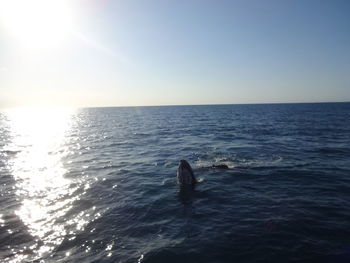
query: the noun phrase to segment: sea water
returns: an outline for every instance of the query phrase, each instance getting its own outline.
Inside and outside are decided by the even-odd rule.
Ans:
[[[316,104],[286,104],[96,108],[69,110],[9,110],[0,112],[0,262],[350,262],[350,103],[320,103]],[[194,191],[186,195],[180,191],[176,181],[176,169],[180,159],[186,159],[193,167],[198,183]],[[213,165],[226,164],[230,169],[214,169],[209,167]]]

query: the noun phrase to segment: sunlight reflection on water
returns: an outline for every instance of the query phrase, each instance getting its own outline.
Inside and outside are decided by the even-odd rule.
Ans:
[[[66,171],[61,160],[68,150],[64,148],[66,138],[65,137],[66,132],[70,129],[73,111],[68,109],[16,109],[7,111],[7,116],[10,124],[12,137],[12,142],[9,146],[10,150],[18,152],[9,163],[10,169],[16,183],[16,196],[21,202],[21,206],[15,213],[27,227],[29,234],[35,238],[36,243],[30,247],[34,254],[40,257],[45,253],[50,252],[61,243],[67,234],[65,224],[70,224],[65,221],[65,214],[72,208],[72,202],[80,197],[72,193],[77,189],[71,186],[71,180],[64,177]],[[18,254],[14,262],[23,260],[24,255]],[[75,222],[80,218],[77,218],[72,222],[83,226],[86,222]]]

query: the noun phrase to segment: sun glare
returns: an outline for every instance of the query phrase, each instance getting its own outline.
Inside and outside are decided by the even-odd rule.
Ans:
[[[72,199],[68,198],[62,199],[62,196],[67,196],[72,189],[70,186],[70,180],[64,177],[66,171],[61,160],[64,155],[66,150],[64,146],[66,141],[65,132],[69,130],[71,117],[74,111],[67,108],[52,108],[32,107],[30,108],[18,108],[5,111],[6,117],[10,124],[12,143],[8,145],[8,149],[16,154],[9,163],[9,167],[16,182],[16,193],[18,200],[21,200],[22,205],[15,213],[27,227],[30,234],[41,241],[32,247],[37,252],[39,257],[43,253],[48,252],[61,243],[66,234],[64,224],[56,223],[71,207]]]
[[[0,14],[2,22],[7,31],[15,37],[24,47],[33,48],[51,48],[60,46],[70,33],[72,29],[72,20],[71,11],[66,1],[62,0],[0,0]]]

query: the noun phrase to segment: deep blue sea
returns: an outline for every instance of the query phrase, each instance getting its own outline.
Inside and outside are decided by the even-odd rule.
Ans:
[[[320,103],[316,104],[284,104],[144,107],[67,109],[22,109],[1,111],[0,118],[0,262],[142,262],[147,263],[182,262],[350,262],[350,103]],[[180,159],[187,159],[192,166],[198,183],[193,192],[181,193],[176,180],[176,170]],[[210,165],[226,164],[230,169],[210,169]]]

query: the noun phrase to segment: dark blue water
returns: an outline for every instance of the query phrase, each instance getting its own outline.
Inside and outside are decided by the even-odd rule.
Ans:
[[[324,104],[238,105],[105,108],[82,109],[74,111],[19,111],[5,111],[0,114],[0,254],[1,262],[251,262],[350,262],[350,103],[330,103]],[[194,168],[198,183],[194,193],[180,194],[176,179],[176,168],[180,159],[187,159]],[[230,170],[206,169],[213,164],[227,164]]]

